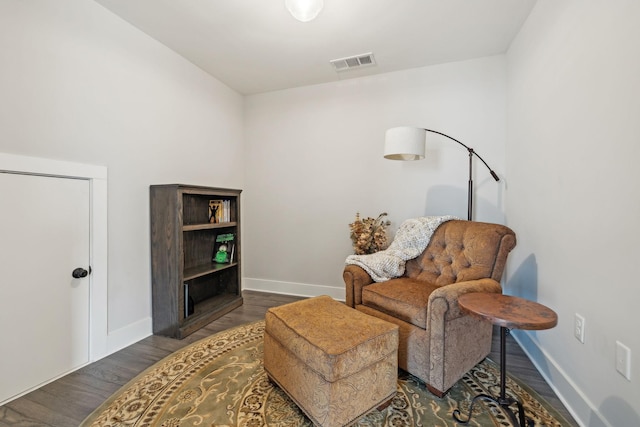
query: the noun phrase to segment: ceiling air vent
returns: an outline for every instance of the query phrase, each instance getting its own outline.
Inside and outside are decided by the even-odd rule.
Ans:
[[[357,55],[338,59],[330,60],[330,62],[334,67],[337,72],[338,72],[375,65],[375,61],[374,57],[372,53],[365,53]]]

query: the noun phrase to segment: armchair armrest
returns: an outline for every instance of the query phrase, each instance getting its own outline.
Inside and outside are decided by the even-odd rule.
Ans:
[[[346,298],[346,304],[350,307],[355,307],[356,304],[362,304],[362,289],[373,282],[373,280],[369,274],[362,268],[356,265],[349,264],[345,266],[343,273],[343,279],[345,283]]]
[[[437,319],[446,320],[452,320],[460,317],[465,314],[459,309],[458,298],[465,293],[483,292],[488,293],[502,293],[502,289],[500,283],[495,280],[488,278],[482,279],[465,281],[443,286],[433,291],[429,297],[428,306],[429,317],[431,321],[437,321]]]

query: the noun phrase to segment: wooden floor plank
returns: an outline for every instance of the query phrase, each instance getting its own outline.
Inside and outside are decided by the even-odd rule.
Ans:
[[[41,388],[0,407],[0,427],[8,426],[17,427],[75,427],[107,398],[145,369],[175,351],[198,340],[235,326],[263,319],[268,308],[296,301],[304,298],[295,296],[245,291],[243,305],[182,340],[177,340],[160,336],[151,336]],[[570,421],[572,426],[577,426],[566,409],[540,375],[512,337],[507,337],[507,362],[508,372],[523,381],[542,396]],[[492,352],[490,357],[499,364],[499,335],[494,333]]]

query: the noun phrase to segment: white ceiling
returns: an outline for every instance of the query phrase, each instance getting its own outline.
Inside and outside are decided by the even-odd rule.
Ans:
[[[285,8],[283,0],[94,0],[114,13],[183,56],[232,88],[243,94],[252,94],[442,63],[500,54],[506,51],[534,5],[536,0],[324,0],[325,8],[314,21],[303,23],[294,19]],[[377,65],[337,72],[329,60],[373,52]]]

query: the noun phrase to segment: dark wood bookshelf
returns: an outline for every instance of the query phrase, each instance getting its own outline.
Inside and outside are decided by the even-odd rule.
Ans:
[[[153,333],[182,339],[213,320],[242,305],[241,282],[240,217],[240,190],[177,184],[151,185],[150,190],[151,256],[153,316]],[[227,246],[233,249],[228,252],[229,262],[221,263],[214,262],[215,252],[219,245],[215,240],[222,235],[232,235],[233,239]]]

